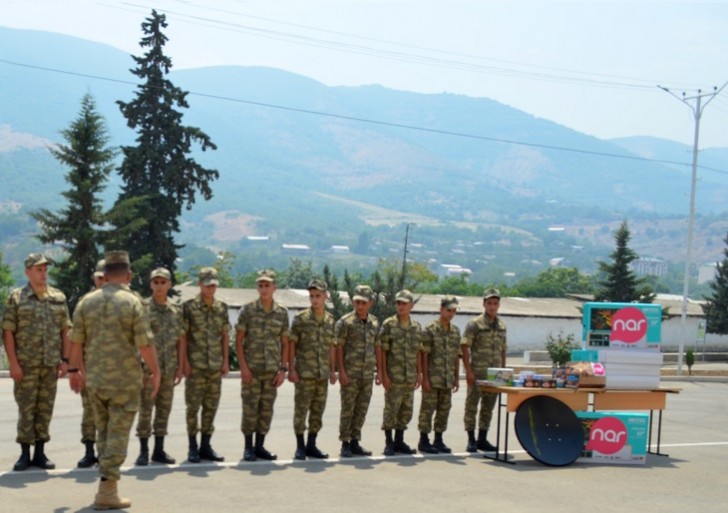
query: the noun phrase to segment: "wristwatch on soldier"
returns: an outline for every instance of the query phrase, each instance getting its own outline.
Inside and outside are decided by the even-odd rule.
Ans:
[[[283,372],[286,373],[288,372],[288,367],[283,365],[282,364],[279,368],[279,372]]]

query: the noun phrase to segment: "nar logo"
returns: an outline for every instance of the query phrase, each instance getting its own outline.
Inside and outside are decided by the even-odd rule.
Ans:
[[[629,344],[638,342],[646,337],[647,329],[647,321],[645,315],[640,309],[633,307],[627,307],[619,310],[613,315],[611,328],[610,341],[617,341]]]
[[[615,417],[607,417],[597,420],[592,426],[589,433],[589,440],[585,448],[594,451],[607,455],[616,453],[622,449],[626,444],[628,435],[624,423],[619,419]]]

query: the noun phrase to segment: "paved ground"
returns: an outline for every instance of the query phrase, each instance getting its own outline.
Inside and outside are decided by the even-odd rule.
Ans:
[[[293,386],[287,382],[280,391],[268,447],[279,454],[278,462],[242,463],[242,436],[239,430],[241,409],[238,378],[226,378],[213,446],[227,458],[223,465],[182,463],[171,467],[156,466],[132,468],[138,447],[133,439],[119,490],[133,500],[133,512],[239,511],[277,512],[287,510],[327,512],[338,511],[404,511],[433,512],[534,510],[617,512],[625,508],[642,513],[700,511],[709,513],[722,511],[728,495],[725,479],[728,439],[728,383],[715,381],[667,381],[663,385],[682,388],[682,394],[668,396],[668,408],[664,415],[662,450],[671,456],[649,456],[645,467],[576,464],[562,468],[544,467],[519,450],[513,451],[515,466],[499,463],[464,453],[465,439],[462,424],[464,389],[455,396],[450,428],[445,438],[456,452],[450,456],[382,458],[383,438],[379,429],[383,404],[382,389],[376,388],[364,433],[364,445],[375,451],[375,457],[342,461],[338,460],[338,387],[332,387],[319,446],[333,454],[329,461],[291,462],[295,444],[291,426]],[[73,469],[83,450],[79,440],[80,398],[70,392],[66,379],[60,384],[48,453],[59,468],[51,472],[31,470],[18,474],[10,470],[19,453],[14,438],[17,417],[10,379],[0,379],[0,498],[0,512],[86,512],[97,487],[97,471]],[[186,454],[182,384],[176,394],[168,451],[181,462]],[[414,422],[405,439],[416,444]],[[513,435],[510,448],[521,449]]]

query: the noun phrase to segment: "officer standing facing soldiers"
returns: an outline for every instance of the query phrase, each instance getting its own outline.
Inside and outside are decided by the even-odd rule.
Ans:
[[[240,312],[236,328],[236,349],[241,371],[242,422],[241,427],[245,440],[243,457],[245,461],[254,461],[258,458],[265,460],[274,460],[278,457],[264,447],[265,437],[269,431],[278,387],[284,383],[288,369],[288,350],[289,324],[287,310],[276,302],[273,297],[276,287],[275,272],[271,270],[258,271],[256,282],[259,298],[245,305]],[[253,446],[253,434],[255,439]]]
[[[443,442],[443,433],[447,428],[452,402],[452,393],[459,390],[460,329],[452,323],[458,307],[458,299],[452,296],[446,296],[441,299],[440,308],[440,316],[429,324],[423,332],[422,347],[422,390],[419,420],[420,441],[418,445],[419,451],[423,453],[451,453],[451,449]],[[432,428],[432,419],[435,414],[434,424],[435,436],[434,443],[430,445],[429,434]]]
[[[40,253],[30,253],[24,261],[25,272],[28,282],[24,287],[13,290],[7,298],[2,322],[4,347],[9,363],[10,376],[14,381],[14,396],[18,407],[17,442],[21,447],[21,454],[13,469],[17,471],[25,470],[31,465],[44,469],[54,469],[56,465],[45,456],[44,446],[50,439],[49,428],[56,396],[58,378],[66,375],[70,347],[68,333],[71,324],[65,295],[59,290],[48,285],[48,267],[50,262]],[[30,447],[35,444],[34,453],[31,460]]]
[[[487,368],[492,367],[505,367],[506,357],[506,326],[498,316],[500,304],[500,292],[495,288],[487,288],[484,292],[484,313],[471,320],[467,323],[461,343],[462,358],[468,386],[465,405],[464,422],[468,437],[467,452],[483,451],[490,452],[498,450],[486,439],[497,394],[483,392],[475,381],[487,379]],[[475,437],[476,417],[479,431],[477,441]]]
[[[340,386],[341,405],[339,431],[339,438],[342,443],[341,457],[370,456],[371,452],[360,445],[362,431],[372,394],[376,362],[375,343],[379,328],[378,320],[368,312],[374,303],[374,292],[368,285],[359,285],[355,288],[353,297],[354,311],[342,316],[335,324],[336,361]],[[336,380],[335,373],[330,379]]]
[[[289,341],[289,380],[295,384],[293,427],[297,443],[295,459],[304,460],[308,457],[328,459],[328,454],[321,452],[316,445],[317,435],[322,426],[322,419],[326,404],[329,380],[332,376],[335,384],[335,372],[334,319],[332,314],[325,309],[327,297],[327,285],[324,280],[314,279],[308,285],[311,307],[300,312],[293,319]],[[307,416],[308,418],[308,439],[304,442]]]
[[[94,503],[94,509],[117,509],[131,507],[131,501],[118,495],[118,482],[120,478],[120,468],[126,458],[129,436],[140,401],[142,373],[139,358],[140,354],[151,373],[151,396],[155,396],[159,388],[160,376],[147,315],[142,301],[128,286],[131,276],[129,254],[125,251],[110,251],[105,254],[105,274],[107,282],[102,288],[85,295],[75,308],[69,371],[71,388],[77,393],[86,385],[93,405],[98,438],[100,482]]]
[[[141,392],[141,404],[137,425],[137,434],[140,444],[140,453],[135,463],[143,466],[149,464],[148,440],[152,433],[152,412],[154,409],[154,447],[151,458],[155,462],[166,464],[174,464],[175,460],[164,451],[164,439],[167,434],[168,421],[171,411],[175,386],[180,383],[184,372],[184,357],[186,350],[185,336],[181,308],[168,300],[168,293],[172,285],[170,270],[160,266],[150,273],[151,298],[144,301],[154,338],[154,344],[161,373],[161,381],[159,391],[155,398],[150,397],[150,384],[147,378]]]
[[[187,349],[184,359],[186,380],[185,385],[186,419],[189,442],[188,461],[192,463],[198,463],[203,459],[219,462],[225,460],[211,447],[211,438],[214,431],[214,421],[221,395],[222,377],[229,373],[229,321],[227,304],[219,300],[215,296],[219,282],[217,270],[211,267],[202,267],[199,272],[198,277],[199,295],[183,303],[183,320]],[[201,440],[198,447],[197,432],[201,432]]]
[[[421,356],[422,340],[421,325],[410,316],[414,303],[414,298],[411,292],[405,289],[398,292],[395,297],[397,313],[384,321],[377,339],[376,348],[378,376],[385,390],[385,403],[382,426],[385,433],[385,444],[384,455],[391,456],[396,453],[413,454],[417,451],[409,447],[404,441],[404,433],[413,415],[414,391],[421,385]],[[394,440],[392,436],[393,428],[395,432]]]
[[[85,447],[85,453],[81,460],[76,464],[80,468],[87,468],[99,462],[94,451],[94,447],[96,440],[96,428],[94,418],[93,407],[87,390],[84,386],[80,393],[82,401],[82,420],[81,427],[82,437],[81,441]],[[97,262],[93,276],[94,290],[101,288],[106,282],[104,271],[106,262],[102,259]]]

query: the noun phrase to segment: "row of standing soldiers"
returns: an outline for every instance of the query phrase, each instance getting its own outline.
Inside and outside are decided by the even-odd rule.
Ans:
[[[94,506],[128,507],[130,500],[119,498],[116,487],[136,412],[140,452],[136,465],[176,462],[163,449],[175,386],[184,378],[189,462],[224,460],[210,445],[223,377],[229,372],[229,321],[227,305],[215,297],[218,285],[217,270],[207,266],[198,274],[199,295],[179,305],[167,299],[173,278],[166,268],[156,268],[149,277],[152,296],[144,301],[129,289],[130,261],[126,251],[109,251],[94,273],[95,290],[79,300],[71,324],[64,294],[47,284],[48,261],[42,254],[32,254],[24,261],[28,285],[9,294],[3,319],[3,334],[19,411],[17,442],[21,445],[21,456],[13,469],[23,470],[31,465],[47,469],[55,467],[45,454],[58,377],[69,375],[72,389],[81,393],[83,406],[82,438],[86,451],[78,467],[100,466],[101,482]],[[310,307],[295,315],[289,326],[288,310],[275,301],[276,277],[272,270],[259,271],[256,286],[259,298],[242,307],[235,328],[235,348],[240,366],[245,461],[276,459],[264,445],[271,423],[277,390],[287,379],[295,384],[293,429],[297,440],[296,459],[329,457],[316,446],[330,384],[340,383],[341,405],[339,432],[341,458],[372,455],[360,443],[374,383],[385,388],[385,404],[382,425],[385,437],[384,455],[416,453],[404,440],[404,433],[413,415],[414,391],[422,387],[418,449],[424,453],[451,452],[442,437],[447,428],[453,393],[459,389],[459,365],[462,360],[468,383],[464,420],[468,452],[496,450],[486,439],[496,395],[482,392],[475,381],[485,379],[488,367],[505,367],[506,327],[498,316],[500,292],[490,287],[483,294],[484,313],[468,322],[463,337],[453,321],[459,301],[450,295],[442,298],[439,316],[424,328],[410,316],[415,297],[405,289],[396,294],[397,314],[380,323],[369,312],[376,298],[370,286],[357,285],[352,299],[354,310],[337,321],[326,309],[327,283],[316,278],[308,284]],[[154,445],[150,455],[148,441],[154,434]],[[434,418],[434,441],[429,440]]]

